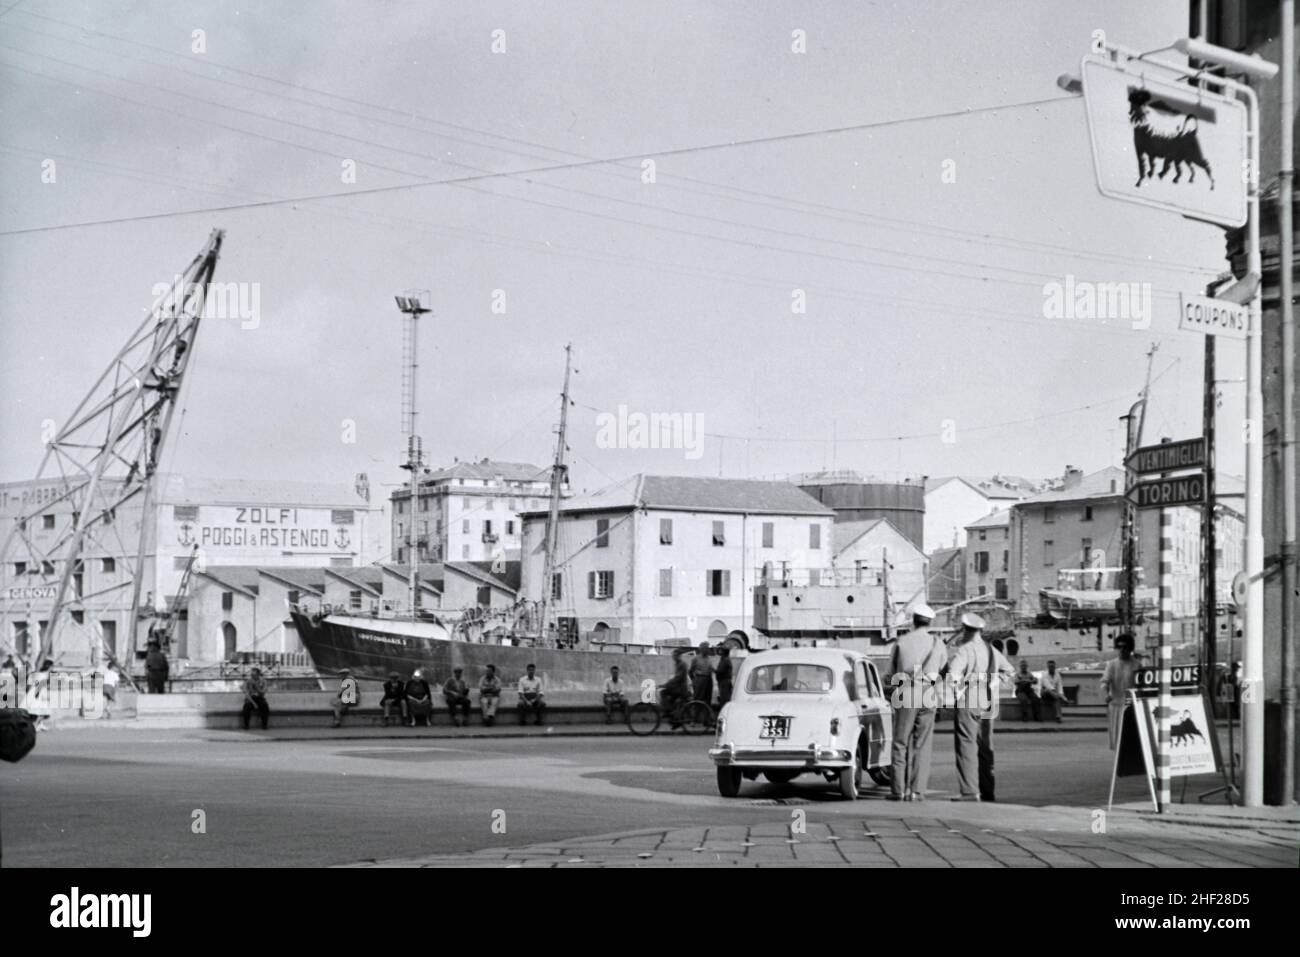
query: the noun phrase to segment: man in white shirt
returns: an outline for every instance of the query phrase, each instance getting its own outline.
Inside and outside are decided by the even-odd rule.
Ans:
[[[603,698],[606,716],[605,721],[606,725],[612,723],[612,713],[615,708],[619,708],[626,720],[628,704],[626,694],[626,686],[620,675],[620,670],[618,666],[612,666],[610,670],[610,677],[606,679],[604,685]]]
[[[898,638],[892,651],[889,683],[894,711],[892,753],[892,774],[890,800],[925,800],[931,761],[933,727],[937,706],[934,683],[947,658],[947,650],[941,638],[929,630],[935,611],[923,602],[912,611],[913,629]]]
[[[984,620],[979,616],[969,612],[961,618],[963,632],[947,666],[948,675],[957,690],[954,720],[956,762],[961,796],[954,800],[993,802],[995,798],[994,758],[992,736],[992,719],[998,715],[999,682],[1014,680],[1015,671],[1005,657],[983,637]]]
[[[1053,716],[1057,723],[1062,723],[1062,708],[1067,699],[1063,687],[1063,678],[1056,670],[1056,662],[1052,660],[1047,662],[1047,670],[1040,678],[1040,697],[1049,718]]]
[[[534,664],[529,664],[526,669],[526,675],[520,678],[517,686],[518,694],[518,715],[520,725],[525,725],[527,714],[532,713],[536,716],[536,725],[542,725],[545,711],[545,703],[541,680],[536,676]]]

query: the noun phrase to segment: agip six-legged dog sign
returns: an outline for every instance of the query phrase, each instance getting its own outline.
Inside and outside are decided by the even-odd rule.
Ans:
[[[1169,68],[1138,59],[1119,63],[1095,54],[1082,58],[1081,78],[1099,189],[1104,195],[1178,212],[1188,217],[1230,227],[1242,226],[1247,220],[1247,109],[1241,102],[1170,78]]]

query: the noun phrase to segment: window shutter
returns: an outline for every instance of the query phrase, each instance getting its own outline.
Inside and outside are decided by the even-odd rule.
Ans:
[[[722,595],[726,596],[730,596],[730,570],[724,570],[722,574]]]
[[[596,596],[596,572],[591,570],[588,574],[588,597],[594,599]]]

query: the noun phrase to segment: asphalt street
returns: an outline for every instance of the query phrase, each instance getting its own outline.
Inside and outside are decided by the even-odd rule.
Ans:
[[[808,776],[786,786],[747,782],[738,799],[724,800],[716,792],[707,738],[663,735],[642,739],[629,736],[372,740],[269,740],[255,732],[63,730],[42,734],[37,749],[19,764],[0,766],[0,824],[4,866],[321,865],[466,852],[565,840],[636,828],[718,827],[789,822],[792,806],[805,807],[809,820],[834,821],[862,808],[839,797],[834,786]],[[1105,806],[1112,760],[1104,732],[1000,736],[997,742],[998,796],[1001,804],[1078,807],[1080,829],[1086,829],[1092,809]],[[956,789],[950,736],[939,736],[928,808],[938,811]],[[1145,798],[1144,778],[1121,778],[1116,803]],[[884,790],[870,787],[862,799],[884,811]],[[1187,782],[1189,796],[1215,785],[1208,777]]]

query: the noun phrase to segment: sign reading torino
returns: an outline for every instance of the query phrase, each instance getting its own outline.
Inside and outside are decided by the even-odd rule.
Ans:
[[[1128,497],[1138,508],[1170,508],[1180,506],[1199,506],[1204,504],[1205,484],[1204,475],[1199,473],[1192,475],[1161,479],[1139,483],[1129,490]]]

